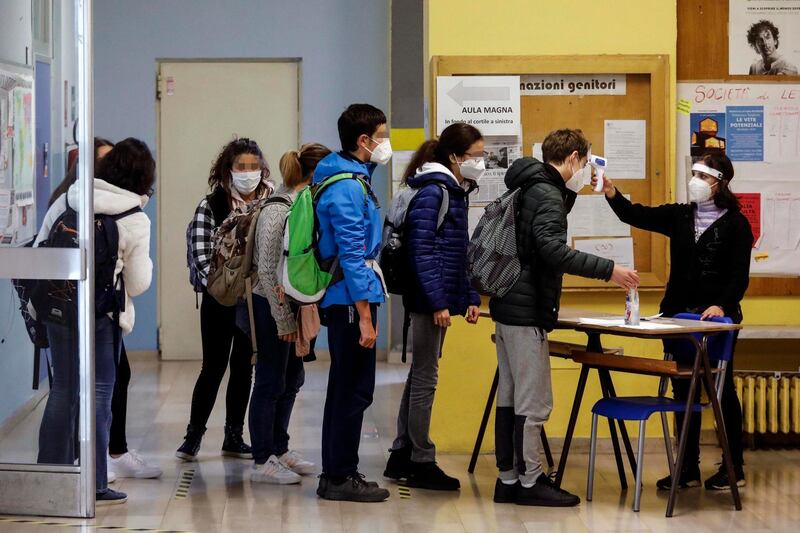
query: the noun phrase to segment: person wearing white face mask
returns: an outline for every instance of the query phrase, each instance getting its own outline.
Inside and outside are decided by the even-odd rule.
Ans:
[[[753,234],[748,220],[741,212],[739,202],[729,186],[734,174],[733,165],[724,153],[714,150],[703,155],[692,166],[693,175],[688,184],[689,203],[650,207],[632,203],[623,196],[609,179],[605,178],[603,188],[609,204],[620,220],[635,227],[660,233],[670,238],[671,270],[660,310],[666,316],[687,312],[700,314],[702,318],[728,316],[739,324],[743,318],[740,303],[748,286]],[[721,407],[730,445],[737,486],[744,486],[741,407],[733,385],[733,358],[726,369]],[[680,474],[678,482],[680,488],[700,486],[699,452],[700,416],[696,412],[690,421],[684,469]],[[705,481],[707,490],[729,489],[731,484],[723,462],[719,471]],[[688,380],[674,380],[673,387],[675,398],[686,401],[688,394]],[[669,475],[656,483],[659,489],[670,489],[673,479]],[[683,415],[676,415],[677,428],[682,426]]]
[[[232,210],[244,208],[247,204],[270,195],[274,189],[269,180],[269,169],[257,142],[247,138],[239,138],[224,146],[212,167],[208,181],[212,192],[199,203],[187,231],[187,252],[191,283],[197,293],[202,293],[202,303],[200,307],[203,364],[193,392],[190,420],[184,441],[175,455],[186,462],[195,460],[222,380],[228,367],[231,371],[226,396],[226,415],[225,438],[222,448],[223,455],[250,459],[252,455],[251,448],[243,441],[243,427],[252,379],[251,344],[247,334],[236,325],[237,307],[222,306],[205,290],[211,259],[213,234]]]
[[[476,323],[479,315],[480,296],[470,285],[467,274],[466,250],[469,241],[467,212],[468,196],[484,173],[484,141],[480,131],[471,125],[456,123],[444,129],[439,139],[427,140],[416,152],[404,173],[403,180],[407,186],[418,190],[408,205],[404,226],[404,245],[407,249],[411,285],[403,295],[403,304],[411,319],[413,357],[399,411],[397,425],[397,435],[383,476],[394,479],[407,479],[407,486],[438,490],[457,490],[461,486],[459,480],[446,475],[436,464],[435,446],[429,436],[431,414],[438,377],[438,364],[446,332],[454,315],[464,315],[469,323]],[[446,197],[448,202],[444,219],[439,226],[439,212]]]

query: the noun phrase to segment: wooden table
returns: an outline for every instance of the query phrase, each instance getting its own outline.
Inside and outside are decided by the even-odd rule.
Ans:
[[[587,334],[587,351],[599,354],[603,353],[601,338],[602,334],[656,340],[680,338],[689,339],[697,348],[692,370],[686,408],[687,415],[691,413],[699,380],[705,388],[713,409],[718,439],[722,450],[729,479],[735,479],[727,437],[718,400],[712,380],[712,372],[707,349],[709,337],[723,332],[743,329],[740,324],[724,324],[691,320],[659,319],[643,323],[640,328],[583,323],[582,318],[619,318],[593,312],[562,308],[557,321],[556,329],[573,329]],[[590,368],[597,368],[604,397],[612,397],[617,395],[608,369],[582,364],[577,387],[555,480],[556,485],[560,486],[567,460]],[[619,441],[614,421],[609,418],[609,426],[622,488],[627,488]],[[679,473],[683,466],[690,416],[685,416],[680,433],[677,458],[672,472]],[[622,439],[634,474],[636,466],[632,447],[623,421],[617,421]],[[677,493],[677,483],[672,483],[666,515],[672,517]],[[741,510],[741,501],[737,485],[732,483],[731,494],[736,510]],[[670,329],[655,329],[664,324],[678,326]],[[492,318],[488,312],[482,312],[482,316]]]

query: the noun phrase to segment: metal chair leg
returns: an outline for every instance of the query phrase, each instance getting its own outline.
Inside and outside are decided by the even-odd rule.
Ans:
[[[671,438],[669,432],[668,418],[666,412],[661,412],[662,428],[663,432],[668,463],[669,468],[669,472],[672,479],[676,479],[673,472],[674,466],[674,461],[672,445]]]
[[[635,491],[635,495],[633,508],[634,512],[639,512],[640,508],[640,504],[642,487],[642,477],[644,452],[645,436],[646,420],[640,421],[639,434],[637,464],[635,484],[636,484]]]
[[[587,485],[587,501],[592,501],[593,489],[593,485],[595,470],[597,435],[598,414],[593,414],[592,421],[592,425],[590,445],[590,450]]]

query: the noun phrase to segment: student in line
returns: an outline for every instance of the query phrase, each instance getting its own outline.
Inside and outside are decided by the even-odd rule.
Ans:
[[[342,151],[328,155],[317,165],[312,182],[317,184],[336,174],[347,173],[358,175],[361,179],[344,179],[329,186],[318,196],[316,211],[319,222],[319,251],[323,260],[338,258],[339,267],[333,277],[341,279],[330,285],[320,305],[323,323],[327,326],[331,362],[322,429],[322,473],[317,491],[318,496],[325,499],[370,502],[383,501],[389,497],[389,491],[364,480],[358,469],[358,453],[364,411],[372,404],[375,381],[377,326],[377,308],[385,299],[385,292],[375,259],[380,249],[382,227],[378,202],[369,184],[375,165],[389,163],[392,153],[386,129],[386,117],[382,111],[368,104],[353,104],[344,111],[337,122]]]
[[[149,256],[150,222],[144,212],[138,211],[117,220],[119,239],[118,259],[114,275],[123,279],[125,291],[125,307],[120,314],[118,323],[113,322],[111,315],[96,318],[95,327],[96,449],[96,505],[125,503],[127,495],[107,487],[107,455],[111,422],[111,406],[122,335],[130,333],[134,327],[135,313],[132,298],[148,289],[152,278],[152,263]],[[78,342],[76,326],[72,327],[48,323],[47,327],[53,361],[54,379],[43,417],[39,438],[39,463],[56,464],[72,464],[76,456],[74,430],[76,422],[78,401]],[[138,139],[129,138],[119,143],[99,162],[94,183],[94,209],[97,214],[118,215],[146,205],[155,177],[155,162],[147,145]],[[68,192],[57,199],[48,211],[36,241],[35,247],[47,238],[54,223],[67,210],[67,204],[78,207],[80,191],[74,184]]]
[[[468,196],[484,173],[484,141],[480,131],[471,125],[456,123],[444,129],[439,139],[427,140],[415,153],[403,176],[404,183],[419,190],[409,204],[405,221],[405,240],[413,281],[403,298],[404,307],[411,315],[413,357],[399,411],[397,425],[398,430],[384,474],[387,478],[406,479],[409,486],[437,490],[459,490],[460,481],[445,474],[436,463],[435,446],[430,437],[430,419],[438,377],[438,365],[445,336],[452,316],[465,315],[468,323],[476,323],[479,316],[480,297],[470,285],[467,275],[466,249],[469,242],[467,212]],[[440,207],[444,199],[443,187],[447,188],[449,199],[447,214],[438,228]]]
[[[730,189],[730,183],[734,176],[734,168],[728,157],[720,151],[710,151],[699,158],[692,168],[693,175],[689,183],[689,203],[650,207],[633,204],[620,193],[609,178],[605,178],[603,189],[609,204],[621,221],[645,230],[660,233],[670,238],[671,271],[660,310],[666,316],[687,312],[699,314],[703,318],[727,316],[739,324],[743,318],[740,304],[748,286],[753,235],[749,222],[741,211],[739,201]],[[733,359],[727,366],[721,404],[722,414],[729,442],[737,486],[743,487],[745,483],[742,438],[742,412],[733,382]],[[701,413],[692,413],[690,422],[683,469],[678,480],[680,488],[701,486],[699,441],[701,425]],[[731,484],[723,461],[718,471],[704,482],[706,490],[728,490]],[[689,380],[672,380],[674,398],[686,401],[688,394]],[[657,481],[658,489],[670,490],[672,482],[671,477],[667,476]],[[684,413],[676,413],[676,426],[682,427]]]
[[[256,142],[247,138],[238,138],[223,147],[211,169],[208,181],[211,193],[202,199],[195,212],[188,231],[190,281],[198,292],[203,292],[200,313],[203,359],[202,368],[193,391],[190,419],[184,441],[176,453],[177,457],[186,461],[195,461],[222,380],[229,365],[231,371],[226,394],[226,421],[222,455],[247,459],[253,458],[251,447],[243,441],[244,420],[249,398],[252,376],[252,348],[248,335],[236,325],[237,307],[223,306],[207,293],[206,288],[213,246],[212,239],[214,233],[233,209],[246,207],[248,203],[269,196],[274,188],[268,180],[270,172],[261,150]]]
[[[610,281],[626,289],[636,287],[639,281],[637,272],[615,265],[613,261],[571,249],[567,244],[567,215],[574,204],[577,191],[583,186],[589,143],[580,130],[562,129],[551,132],[542,143],[543,162],[527,157],[516,160],[506,174],[505,183],[510,191],[521,187],[516,228],[522,271],[520,278],[504,297],[490,299],[490,311],[496,323],[496,341],[499,375],[495,429],[497,466],[499,470],[494,496],[494,502],[539,506],[576,506],[580,501],[579,497],[555,486],[544,472],[541,463],[541,429],[549,418],[553,402],[547,333],[554,328],[558,314],[563,274],[569,274]]]
[[[78,161],[76,158],[67,171],[63,180],[52,192],[48,202],[48,208],[63,194],[65,194],[77,179],[77,173]],[[98,162],[114,147],[114,143],[107,139],[100,137],[94,137],[94,168],[97,169]]]
[[[296,451],[289,448],[288,428],[296,396],[304,381],[303,359],[297,356],[295,346],[298,336],[298,328],[293,307],[282,298],[278,268],[282,258],[284,228],[290,205],[300,190],[309,184],[319,161],[332,152],[322,144],[305,144],[298,150],[285,153],[279,162],[284,184],[272,196],[285,199],[286,203],[269,203],[263,209],[258,219],[254,257],[258,272],[259,282],[253,290],[253,308],[259,356],[256,365],[254,384],[250,401],[249,424],[254,463],[251,473],[251,481],[278,484],[299,484],[302,476],[312,474],[317,466],[306,460]]]

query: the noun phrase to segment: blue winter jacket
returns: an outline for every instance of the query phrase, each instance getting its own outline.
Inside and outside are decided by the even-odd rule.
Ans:
[[[471,288],[467,275],[466,251],[469,240],[467,210],[467,192],[459,185],[449,169],[438,163],[428,163],[423,166],[417,174],[408,180],[408,186],[420,189],[410,202],[405,220],[404,241],[407,246],[414,286],[404,295],[404,305],[408,311],[416,313],[431,313],[447,308],[451,315],[464,315],[469,305],[480,305],[480,296]],[[443,198],[443,191],[439,183],[447,187],[449,198],[449,208],[442,224],[437,230],[438,215]]]
[[[338,258],[344,273],[344,279],[328,287],[320,306],[324,308],[334,305],[352,305],[357,301],[366,300],[372,303],[381,303],[385,301],[383,286],[376,272],[366,264],[366,259],[374,259],[380,251],[382,224],[379,209],[374,200],[366,194],[360,181],[347,179],[335,183],[327,187],[317,199],[316,212],[319,223],[319,249],[322,259]],[[375,165],[362,162],[345,153],[331,153],[318,163],[313,178],[315,185],[331,175],[348,172],[359,175],[369,183]]]

